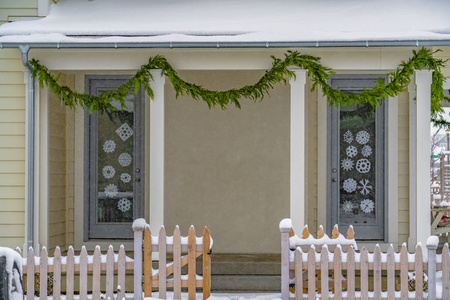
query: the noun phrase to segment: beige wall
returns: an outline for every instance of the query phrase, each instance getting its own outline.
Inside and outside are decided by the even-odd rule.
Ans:
[[[210,110],[203,101],[196,102],[189,97],[180,97],[177,101],[171,83],[166,81],[165,149],[165,225],[170,232],[178,223],[185,234],[192,223],[199,231],[206,225],[210,228],[214,241],[214,253],[245,252],[279,253],[279,235],[278,224],[281,219],[289,216],[289,162],[290,90],[288,85],[277,85],[261,103],[254,103],[245,99],[241,101],[242,107],[241,111],[231,106],[226,112],[217,107]],[[179,74],[187,81],[202,85],[208,88],[222,90],[256,82],[263,73],[259,71],[184,71]]]
[[[38,0],[0,0],[0,25],[4,23],[13,18],[20,17],[37,16],[38,10],[37,11],[38,4]]]
[[[25,99],[24,68],[22,64],[20,51],[16,49],[4,49],[0,51],[0,245],[12,247],[23,246],[25,231],[25,200]]]

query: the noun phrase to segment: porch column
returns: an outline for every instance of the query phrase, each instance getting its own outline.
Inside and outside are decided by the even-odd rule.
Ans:
[[[306,93],[305,89],[306,83],[306,70],[298,69],[294,69],[296,77],[290,80],[291,92],[290,138],[290,217],[294,230],[300,232],[305,224],[307,211],[305,205],[306,179],[305,173],[306,169],[305,155],[306,151],[306,132],[305,111],[306,107],[305,103]]]
[[[416,243],[420,242],[425,247],[428,236],[431,234],[430,207],[430,170],[429,159],[431,154],[430,145],[431,88],[432,78],[432,71],[424,70],[426,71],[415,71],[415,91],[414,84],[409,85],[410,99],[410,199],[410,237],[408,241],[409,250],[412,250]],[[411,98],[416,97],[415,101]]]
[[[150,100],[150,222],[149,222],[151,231],[155,233],[159,232],[160,227],[164,224],[164,91],[165,77],[161,75],[161,70],[152,70],[153,79],[150,83],[154,93],[154,99]]]

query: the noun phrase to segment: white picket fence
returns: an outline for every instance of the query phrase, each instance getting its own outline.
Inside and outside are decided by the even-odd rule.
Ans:
[[[113,247],[109,246],[107,253],[102,255],[99,245],[95,249],[93,255],[89,255],[84,245],[79,255],[75,255],[73,247],[69,247],[66,257],[62,256],[59,246],[55,251],[53,257],[49,257],[45,246],[40,253],[35,253],[34,248],[29,248],[27,255],[22,261],[22,271],[26,278],[24,285],[27,300],[35,299],[35,278],[39,273],[39,299],[46,299],[50,296],[58,300],[62,298],[67,300],[78,299],[139,299],[152,296],[152,290],[159,291],[159,298],[165,299],[167,289],[172,290],[175,299],[181,299],[181,288],[188,287],[188,299],[196,299],[196,288],[202,288],[204,300],[210,296],[211,269],[211,251],[212,241],[209,230],[205,227],[202,237],[196,237],[194,227],[190,228],[188,237],[180,236],[180,229],[176,227],[173,236],[167,236],[163,226],[160,231],[158,236],[152,236],[148,225],[144,219],[139,219],[132,223],[135,237],[134,244],[134,260],[126,256],[123,244],[115,254]],[[202,277],[196,270],[196,259],[202,255]],[[126,287],[126,273],[133,274],[134,282],[132,287]],[[159,268],[152,268],[152,253],[157,253]],[[52,294],[48,295],[48,274],[52,274]],[[188,269],[187,274],[181,275],[181,268],[187,264]],[[168,262],[167,253],[172,254],[173,260]]]
[[[316,251],[315,246],[311,244],[305,253],[304,239],[301,245],[295,243],[300,239],[296,235],[289,237],[292,228],[280,224],[282,251],[282,299],[403,299],[450,299],[450,258],[448,245],[444,246],[442,254],[437,255],[438,238],[434,236],[430,237],[427,242],[427,256],[423,255],[421,245],[416,246],[415,253],[408,253],[405,245],[403,245],[400,252],[396,253],[391,245],[385,254],[377,245],[374,252],[370,254],[364,247],[360,252],[356,252],[353,247],[348,247],[345,253],[340,246],[335,247],[333,252],[325,245],[319,245],[320,251]],[[415,287],[413,292],[408,290],[408,275],[415,271]],[[424,287],[423,274],[428,273],[428,292],[423,291]],[[436,277],[437,270],[442,272],[442,285],[437,286]],[[400,285],[396,287],[396,281],[400,281]],[[289,223],[284,221],[284,225]],[[289,290],[291,284],[292,291]],[[373,287],[369,291],[369,286]]]
[[[59,247],[56,248],[53,257],[49,257],[45,247],[40,251],[40,256],[35,256],[34,248],[30,248],[27,253],[27,257],[23,259],[22,272],[27,277],[24,283],[27,292],[26,299],[34,299],[35,289],[35,276],[39,273],[39,299],[46,299],[51,295],[55,299],[61,299],[61,294],[65,295],[65,299],[69,300],[74,299],[74,295],[77,294],[77,299],[101,299],[101,297],[108,299],[124,299],[126,289],[125,280],[126,270],[134,270],[134,264],[132,259],[126,256],[124,247],[122,245],[116,255],[111,245],[106,254],[101,254],[101,250],[99,246],[96,247],[93,255],[88,255],[86,248],[83,245],[80,255],[74,255],[74,249],[70,246],[66,256],[62,256]],[[53,295],[47,294],[48,288],[48,274],[53,274]],[[92,275],[92,293],[88,293],[88,276]],[[74,286],[76,277],[79,281],[79,287]],[[62,294],[63,279],[65,276],[65,287]],[[101,282],[106,282],[105,286],[101,286]],[[104,295],[100,291],[106,291]],[[117,274],[115,283],[115,273]]]

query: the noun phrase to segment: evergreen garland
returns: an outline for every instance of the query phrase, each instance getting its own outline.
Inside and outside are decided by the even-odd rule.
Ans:
[[[203,99],[211,109],[217,105],[225,110],[230,103],[240,108],[240,98],[247,98],[253,101],[261,101],[269,92],[275,84],[282,82],[287,83],[287,78],[294,78],[296,74],[288,67],[297,67],[307,70],[308,75],[313,83],[312,92],[319,85],[323,93],[327,97],[330,105],[335,106],[365,102],[369,103],[373,108],[382,103],[383,98],[396,96],[407,87],[415,70],[434,70],[431,88],[431,121],[440,127],[450,128],[450,123],[444,120],[441,115],[443,111],[441,101],[450,102],[450,98],[444,96],[443,83],[445,79],[440,68],[445,66],[446,61],[434,58],[431,50],[423,48],[418,51],[413,51],[413,55],[407,62],[403,61],[394,72],[389,73],[389,82],[385,83],[383,79],[379,78],[375,87],[360,94],[344,94],[328,85],[329,74],[335,74],[331,69],[320,64],[320,58],[309,55],[302,55],[296,51],[288,51],[285,55],[284,60],[271,56],[273,60],[271,69],[266,71],[255,85],[247,85],[238,89],[231,89],[224,91],[214,91],[195,84],[186,82],[179,77],[176,71],[163,56],[159,55],[149,58],[149,62],[141,67],[131,79],[114,91],[108,91],[98,96],[89,95],[72,91],[68,86],[62,86],[58,84],[59,75],[55,77],[51,75],[46,67],[40,64],[38,60],[33,59],[29,62],[34,67],[33,77],[37,76],[41,87],[45,85],[69,107],[74,108],[78,105],[89,108],[89,112],[95,111],[116,110],[110,103],[113,98],[120,102],[123,110],[125,106],[125,98],[131,88],[137,93],[142,85],[149,96],[153,99],[154,95],[149,82],[154,78],[150,71],[156,69],[161,70],[161,74],[167,76],[172,83],[176,92],[176,96],[188,95],[197,100]]]

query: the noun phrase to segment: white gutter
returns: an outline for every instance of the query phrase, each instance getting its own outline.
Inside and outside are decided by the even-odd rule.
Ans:
[[[32,75],[33,69],[28,60],[28,53],[31,47],[27,45],[20,45],[19,48],[22,54],[22,62],[29,72],[28,93],[28,97],[27,126],[26,131],[28,148],[27,151],[27,193],[26,197],[27,201],[27,234],[26,239],[27,249],[33,246],[34,240],[34,180],[35,176],[34,159],[35,150],[34,147],[34,127],[35,129],[34,118],[35,110],[34,103],[35,93],[34,86],[35,88],[34,79]]]
[[[405,47],[450,46],[450,40],[384,40],[379,41],[368,40],[364,41],[315,41],[293,42],[284,41],[278,42],[49,42],[38,42],[32,43],[0,42],[0,48],[16,48],[20,47],[39,48],[55,48],[59,49],[70,48],[157,48],[316,48],[339,47]]]

